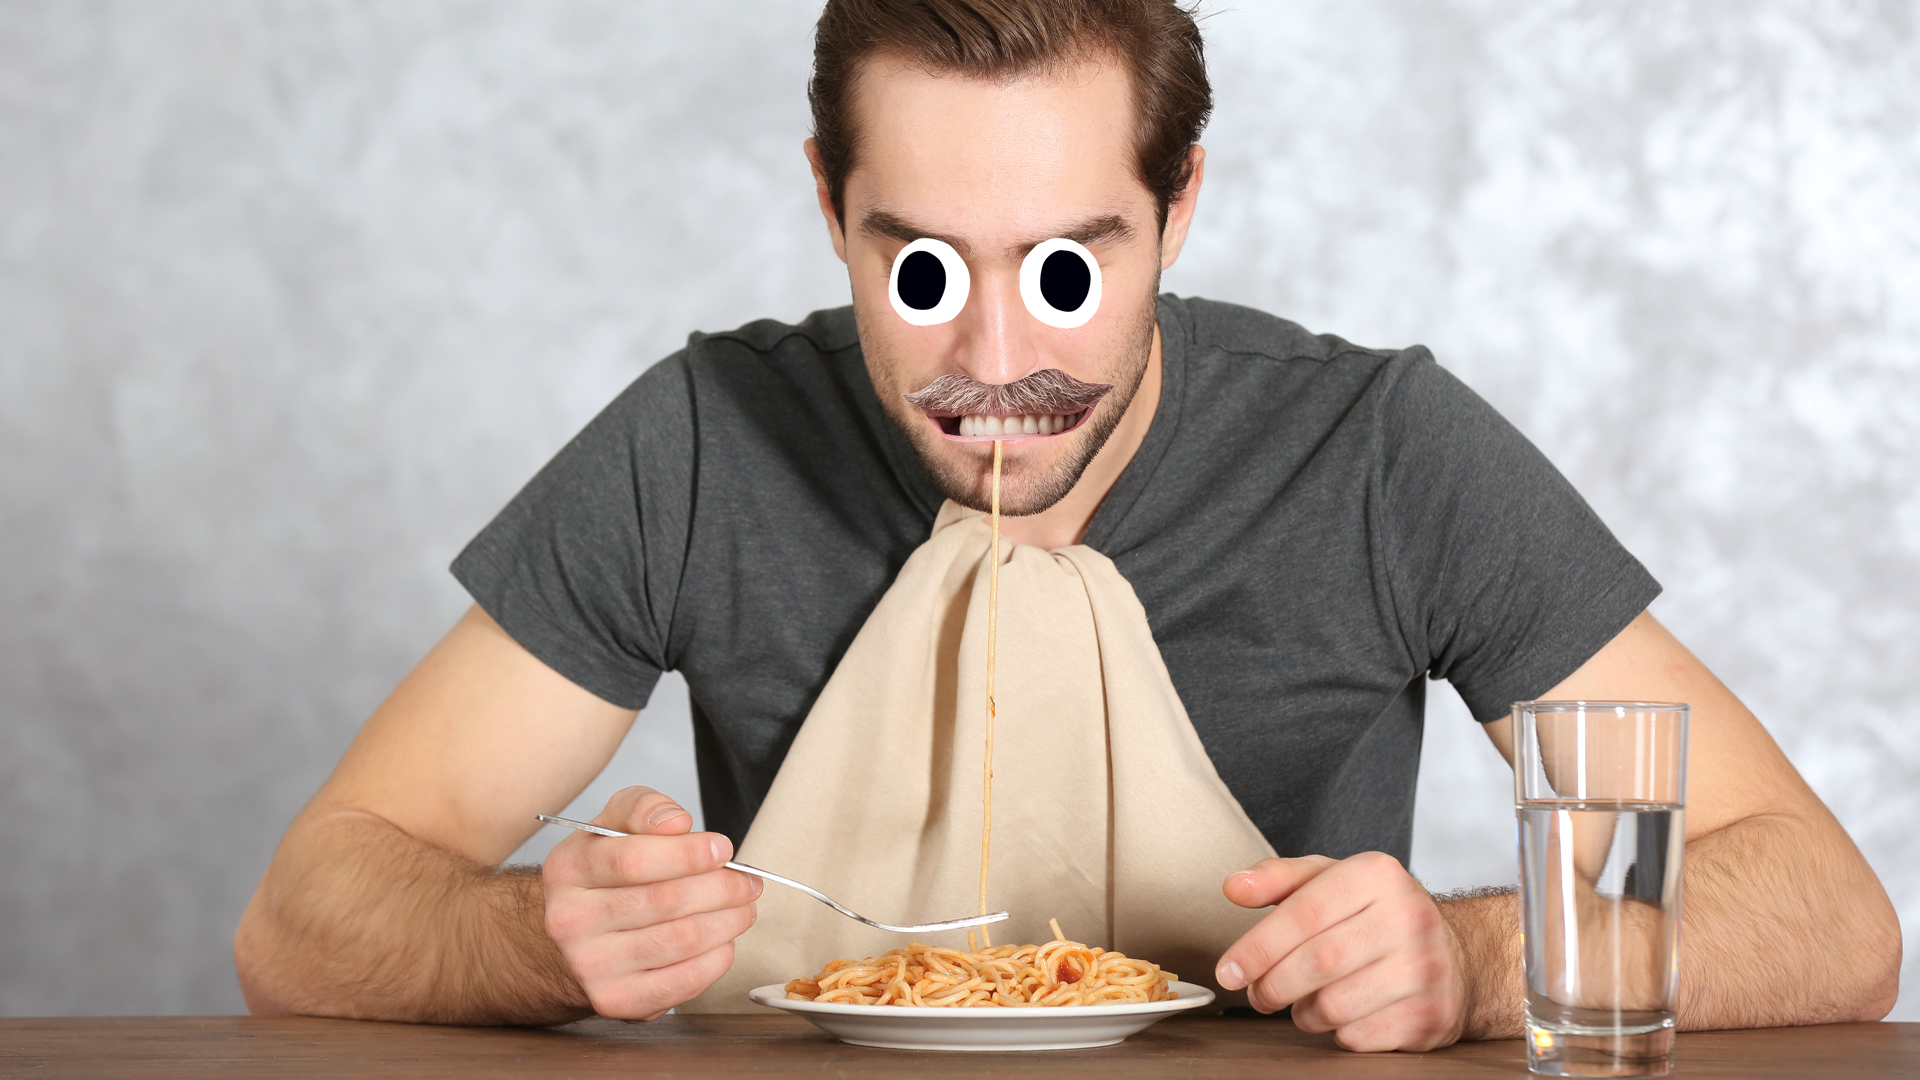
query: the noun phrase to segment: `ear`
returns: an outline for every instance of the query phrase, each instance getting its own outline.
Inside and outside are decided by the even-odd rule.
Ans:
[[[1196,145],[1190,148],[1188,158],[1191,168],[1190,179],[1181,194],[1169,204],[1166,224],[1161,237],[1162,271],[1173,265],[1182,250],[1197,202],[1204,175],[1204,148]]]
[[[833,204],[817,141],[810,137],[803,142],[803,150],[809,162],[816,187],[816,197],[836,253],[843,263],[847,263],[847,256],[845,236]]]

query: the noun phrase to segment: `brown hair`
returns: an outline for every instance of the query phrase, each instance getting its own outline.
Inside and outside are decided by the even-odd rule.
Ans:
[[[1160,226],[1164,227],[1169,204],[1182,193],[1193,176],[1188,156],[1211,112],[1212,100],[1204,63],[1202,39],[1192,13],[1173,0],[828,0],[816,28],[814,69],[809,85],[813,128],[835,213],[844,222],[844,184],[855,162],[858,139],[852,115],[854,90],[864,61],[877,55],[893,56],[932,72],[995,80],[1044,71],[1103,55],[1121,60],[1130,75],[1136,112],[1136,175],[1156,198]]]

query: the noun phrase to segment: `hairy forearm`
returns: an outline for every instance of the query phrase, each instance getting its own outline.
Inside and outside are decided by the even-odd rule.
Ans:
[[[1783,816],[1763,815],[1743,820],[1689,842],[1685,853],[1678,1020],[1688,1030],[1736,1029],[1878,1019],[1890,1009],[1897,994],[1901,945],[1898,921],[1877,878],[1835,825],[1827,828]],[[1439,898],[1441,910],[1456,935],[1466,967],[1468,1006],[1463,1039],[1517,1038],[1523,1033],[1525,989],[1521,966],[1519,898],[1513,890],[1488,890]]]
[[[499,870],[419,840],[372,814],[340,811],[295,823],[238,927],[235,943],[237,969],[249,1006],[256,1013],[286,1013],[453,1024],[554,1024],[591,1015],[587,999],[544,930],[542,886],[538,873],[524,867]]]
[[[1683,899],[1679,1023],[1693,1030],[1780,1026],[1879,1019],[1889,1011],[1897,994],[1901,945],[1899,923],[1881,884],[1835,822],[1810,823],[1782,815],[1759,815],[1688,842]]]

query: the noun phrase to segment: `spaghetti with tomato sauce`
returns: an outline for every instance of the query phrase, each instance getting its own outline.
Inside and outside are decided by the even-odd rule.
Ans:
[[[1144,1003],[1174,999],[1170,984],[1178,977],[1149,962],[1065,939],[1056,921],[1049,920],[1055,939],[1043,945],[987,947],[970,951],[915,942],[875,958],[831,961],[817,976],[789,981],[785,988],[788,999],[830,1003],[883,1006],[968,1008],[989,1007],[1049,1007]]]

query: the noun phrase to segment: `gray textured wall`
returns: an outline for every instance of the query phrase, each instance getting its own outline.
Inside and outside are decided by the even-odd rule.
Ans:
[[[375,703],[466,604],[443,567],[461,544],[597,407],[686,333],[845,301],[799,156],[811,2],[503,4],[4,0],[0,14],[0,1014],[236,1011],[228,937],[276,838]],[[1920,59],[1914,3],[1253,0],[1209,22],[1219,101],[1199,221],[1169,288],[1255,304],[1370,344],[1426,343],[1538,441],[1669,588],[1655,610],[1753,706],[1876,863],[1912,932],[1920,923],[1920,330]],[[1442,886],[1513,877],[1506,781],[1496,758],[1445,690],[1435,696],[1414,869]],[[669,685],[596,790],[642,779],[690,793],[684,690]],[[1920,1020],[1913,962],[1898,1015]]]

